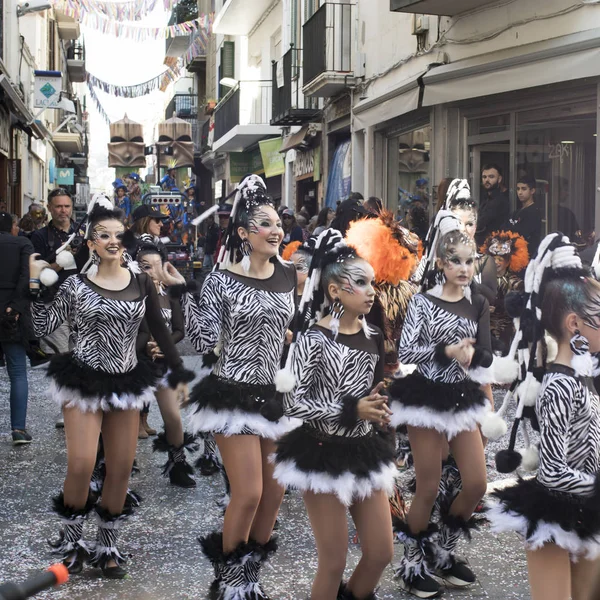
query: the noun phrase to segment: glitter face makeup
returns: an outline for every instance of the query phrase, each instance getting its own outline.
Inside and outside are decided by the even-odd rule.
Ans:
[[[145,253],[138,261],[141,270],[149,275],[154,282],[160,281],[160,276],[162,272],[162,259],[158,253]]]
[[[339,277],[340,283],[340,291],[339,298],[343,305],[345,310],[358,314],[368,314],[373,306],[375,295],[374,284],[375,286],[375,277],[373,269],[367,262],[361,259],[355,259],[345,264],[342,272]]]
[[[124,251],[122,244],[124,233],[124,226],[120,221],[111,219],[97,223],[92,230],[92,237],[91,242],[101,259],[120,258]]]
[[[279,253],[279,247],[283,238],[283,232],[280,218],[275,210],[271,206],[263,205],[250,215],[248,226],[248,239],[253,249],[252,253],[267,255],[271,257]]]
[[[442,259],[443,269],[447,283],[459,286],[469,286],[474,276],[476,254],[472,243],[464,243],[459,240],[453,244],[450,242],[447,246],[445,254]]]

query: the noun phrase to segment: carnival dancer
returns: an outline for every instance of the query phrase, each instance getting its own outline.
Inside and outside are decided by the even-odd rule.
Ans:
[[[152,399],[155,378],[149,361],[138,361],[135,349],[136,339],[142,318],[147,315],[152,334],[161,346],[170,369],[169,383],[173,388],[193,378],[193,373],[185,370],[162,319],[155,287],[147,275],[139,274],[139,268],[124,251],[121,241],[124,233],[121,214],[105,196],[96,195],[91,202],[85,236],[91,256],[79,275],[70,276],[60,287],[51,305],[46,307],[41,300],[40,272],[49,265],[33,256],[30,263],[30,289],[33,300],[31,310],[34,329],[37,336],[46,336],[68,318],[76,344],[72,352],[54,357],[47,372],[51,380],[50,392],[63,409],[67,447],[67,474],[63,492],[54,499],[54,510],[61,518],[63,530],[54,550],[73,573],[80,572],[86,559],[108,578],[124,578],[126,558],[117,549],[119,530],[131,512],[125,501],[136,448],[136,436],[140,410],[144,402]],[[84,519],[92,508],[88,498],[90,481],[101,431],[103,435],[107,473],[101,500],[95,507],[98,524],[97,541],[92,545],[83,540]]]
[[[285,490],[273,478],[273,467],[267,458],[274,452],[274,440],[300,423],[283,416],[283,405],[277,394],[275,381],[287,331],[295,311],[294,297],[296,288],[295,269],[279,260],[279,246],[283,237],[281,222],[266,192],[266,187],[260,177],[253,175],[245,178],[237,188],[226,241],[221,250],[218,268],[206,277],[198,304],[189,292],[182,295],[186,331],[199,353],[206,354],[216,349],[218,359],[211,374],[194,387],[189,404],[194,408],[190,420],[194,434],[200,431],[213,432],[231,485],[231,498],[224,517],[223,531],[201,537],[202,550],[214,566],[216,576],[210,590],[213,598],[266,598],[259,580],[261,565],[276,551],[277,541],[270,537]],[[167,285],[185,284],[183,278],[171,267],[167,266]]]
[[[521,349],[520,381],[514,392],[519,401],[508,448],[495,456],[498,470],[508,473],[521,465],[530,470],[538,468],[537,475],[492,493],[488,514],[494,532],[516,531],[525,541],[532,600],[595,600],[594,581],[600,567],[600,488],[598,480],[600,469],[600,401],[591,379],[597,372],[597,359],[589,354],[600,352],[600,284],[587,274],[573,245],[559,232],[546,237],[540,244],[536,259],[530,263],[526,275],[526,307],[521,319],[522,325],[515,339]],[[558,351],[552,364],[545,364],[548,350],[544,337],[545,330],[557,341]],[[539,448],[532,447],[524,425],[527,418],[539,429]],[[520,425],[528,448],[516,452],[515,443]]]
[[[295,382],[295,390],[285,396],[286,414],[303,420],[303,426],[285,435],[279,440],[275,457],[275,476],[282,485],[291,486],[302,491],[316,541],[319,562],[310,597],[314,600],[355,599],[375,598],[374,592],[383,571],[394,555],[388,496],[393,492],[395,473],[393,432],[388,429],[390,411],[382,394],[385,358],[382,332],[366,323],[364,317],[372,308],[375,296],[373,268],[345,244],[339,231],[328,229],[317,239],[311,274],[302,299],[299,322],[303,323],[290,350],[288,373]],[[342,583],[348,547],[347,508],[355,522],[363,554],[348,584]]]
[[[505,307],[505,297],[511,291],[523,291],[523,281],[520,275],[528,265],[529,255],[525,239],[518,234],[508,231],[496,231],[489,236],[480,250],[481,254],[491,257],[496,265],[497,281],[497,288],[496,297],[490,308],[491,316],[492,347],[495,354],[503,356],[507,354],[514,331],[512,318],[507,314]]]
[[[168,453],[168,459],[163,468],[163,473],[173,485],[185,488],[196,487],[196,481],[191,477],[194,468],[186,460],[186,451],[192,452],[199,447],[192,436],[183,430],[177,394],[168,384],[168,370],[164,353],[158,343],[152,337],[147,319],[144,319],[138,337],[137,347],[139,352],[147,353],[162,378],[158,384],[155,394],[165,428],[154,441],[153,450]],[[159,250],[155,245],[139,240],[135,257],[142,272],[147,274],[152,280],[156,288],[160,310],[166,326],[170,331],[173,344],[179,343],[184,337],[184,321],[180,301],[167,295],[167,290],[162,282],[163,259]]]
[[[416,371],[407,377],[396,381],[390,388],[392,416],[391,423],[395,426],[407,424],[416,474],[416,492],[405,523],[396,520],[395,525],[404,547],[404,556],[397,572],[401,588],[421,598],[438,597],[443,589],[431,574],[454,586],[466,586],[475,582],[475,574],[455,556],[455,549],[462,535],[476,525],[471,515],[486,491],[486,467],[482,438],[478,427],[489,413],[491,405],[473,378],[475,367],[488,368],[492,362],[489,319],[489,305],[484,297],[471,291],[476,253],[475,241],[465,234],[456,217],[448,211],[440,211],[436,218],[435,253],[428,256],[428,262],[436,265],[442,276],[434,287],[412,297],[399,345],[400,362],[417,365]],[[441,479],[443,453],[448,441],[462,478],[462,490],[440,507],[439,535],[434,534],[438,526],[430,521]]]

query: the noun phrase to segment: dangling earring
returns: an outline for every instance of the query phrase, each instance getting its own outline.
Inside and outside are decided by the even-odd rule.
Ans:
[[[443,294],[443,286],[446,282],[445,274],[443,272],[436,275],[436,283],[431,289],[427,291],[428,294],[435,297],[441,298]]]
[[[240,252],[242,255],[242,260],[241,262],[242,268],[246,273],[249,272],[251,264],[250,260],[250,256],[252,252],[253,248],[251,244],[248,239],[243,239],[240,245]]]
[[[125,267],[130,270],[132,274],[140,274],[141,270],[136,260],[135,262],[128,252],[124,252],[122,256],[124,263]]]
[[[570,348],[574,355],[571,361],[571,364],[577,375],[587,377],[592,376],[594,368],[594,360],[589,351],[589,341],[581,333],[577,328],[574,333],[570,341]]]
[[[93,250],[90,257],[91,263],[88,269],[87,268],[86,275],[89,277],[95,277],[98,272],[98,267],[100,263],[100,258],[96,251]]]
[[[339,331],[340,320],[344,313],[344,307],[339,298],[335,298],[330,308],[330,326],[334,339],[336,339],[338,335]]]

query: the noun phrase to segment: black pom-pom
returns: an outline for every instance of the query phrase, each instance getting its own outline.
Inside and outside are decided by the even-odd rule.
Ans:
[[[211,353],[205,354],[202,357],[202,365],[205,367],[211,367],[218,362],[219,356],[213,352],[209,352]]]
[[[511,291],[506,294],[505,299],[505,311],[510,318],[519,318],[525,309],[529,295],[523,292]]]
[[[529,343],[533,343],[534,339],[535,325],[535,318],[532,309],[525,309],[522,314],[520,323],[521,329],[523,332],[523,340]]]
[[[496,466],[496,470],[501,473],[510,473],[516,470],[521,465],[522,457],[520,453],[514,450],[510,450],[502,450],[497,453],[495,457]]]
[[[279,420],[284,414],[283,408],[282,404],[274,400],[267,400],[263,405],[259,411],[262,416],[271,422],[275,422]]]
[[[135,235],[131,229],[128,229],[123,233],[122,244],[126,250],[131,256],[135,258],[136,254],[137,246],[137,239]]]

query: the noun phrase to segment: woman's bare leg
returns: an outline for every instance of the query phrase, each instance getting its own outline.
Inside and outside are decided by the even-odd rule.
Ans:
[[[393,542],[391,516],[387,494],[381,490],[373,493],[368,499],[350,506],[350,512],[356,526],[362,552],[362,556],[348,583],[348,587],[355,597],[360,600],[369,596],[375,589],[386,566],[393,560]]]
[[[571,566],[568,552],[553,544],[547,544],[537,551],[527,551],[528,569],[532,600],[571,600]]]
[[[571,563],[571,572],[572,600],[597,600],[600,596],[600,558],[592,561],[580,559],[575,563]]]
[[[83,412],[76,408],[63,408],[67,453],[67,473],[64,485],[64,505],[77,509],[83,508],[88,501],[90,480],[94,469],[103,416],[103,412]]]
[[[167,442],[176,448],[180,448],[184,441],[182,420],[176,391],[169,388],[159,387],[156,392],[156,397],[163,421],[165,429]]]
[[[418,533],[427,529],[430,519],[432,510],[438,493],[441,475],[442,452],[445,442],[444,436],[436,430],[408,426],[408,431],[416,475],[416,492],[406,519],[411,533]]]
[[[336,496],[329,494],[317,494],[307,491],[304,495],[304,500],[316,543],[318,558],[318,565],[310,596],[311,600],[335,600],[342,580],[346,562],[348,547],[348,533],[346,509]]]
[[[267,543],[271,537],[275,523],[285,492],[285,488],[278,483],[273,476],[274,470],[274,466],[269,460],[269,456],[275,452],[275,441],[267,439],[260,439],[262,462],[262,492],[260,502],[253,521],[250,533],[251,538],[261,544]]]
[[[223,552],[231,552],[242,542],[248,541],[252,527],[261,499],[263,486],[261,441],[259,437],[250,435],[236,435],[227,437],[221,434],[215,434],[215,439],[217,443],[230,484],[231,491],[229,504],[225,513],[223,528]]]

